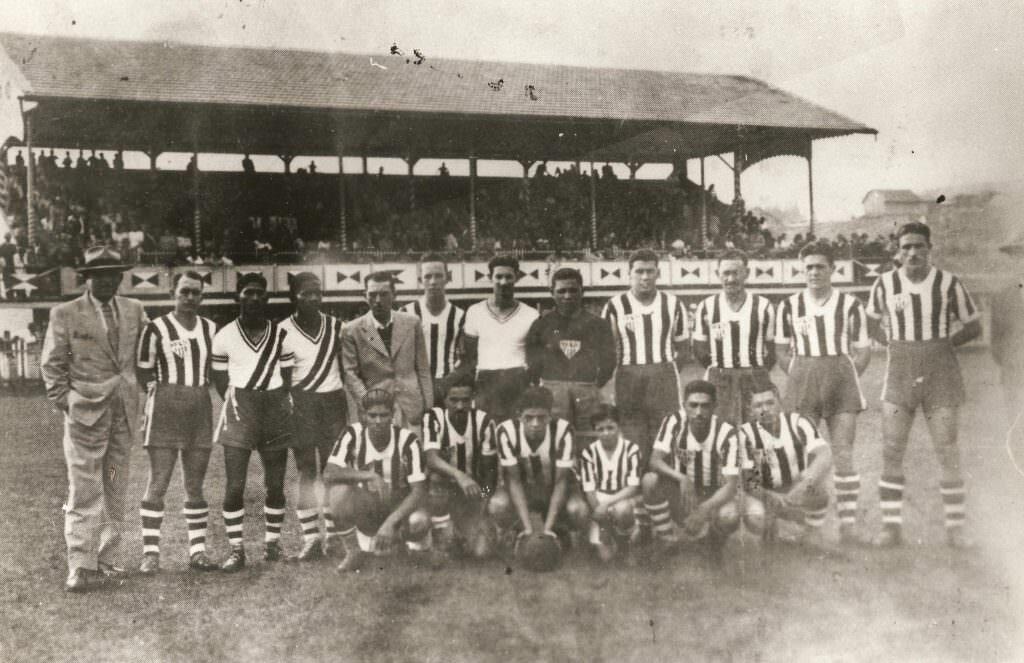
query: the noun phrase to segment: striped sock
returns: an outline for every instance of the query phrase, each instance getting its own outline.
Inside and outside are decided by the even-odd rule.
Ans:
[[[322,506],[321,511],[326,527],[326,537],[329,539],[336,537],[340,534],[332,515],[328,509]]]
[[[188,530],[189,548],[189,557],[199,553],[205,552],[205,546],[208,518],[208,504],[204,502],[185,502],[183,512],[186,522]]]
[[[441,516],[431,516],[431,529],[434,531],[451,528],[451,516],[447,513]]]
[[[285,506],[275,507],[265,504],[264,508],[265,520],[265,542],[279,542],[281,529],[285,515]]]
[[[223,515],[226,533],[230,544],[232,548],[240,548],[243,544],[243,532],[244,508],[234,511],[230,511],[226,509],[223,511]]]
[[[308,543],[319,539],[319,524],[318,519],[319,513],[319,509],[297,509],[297,515],[299,519],[304,542]]]
[[[152,503],[142,502],[140,512],[142,523],[143,549],[143,554],[154,554],[159,555],[160,549],[159,550],[162,523],[164,515],[163,506]]]
[[[667,501],[657,504],[644,504],[649,515],[654,531],[658,537],[668,537],[671,533],[672,525],[669,502]]]
[[[644,527],[651,528],[651,519],[646,504],[641,501],[635,505],[634,510],[637,526],[642,528]]]
[[[833,477],[835,486],[837,515],[840,523],[846,525],[852,525],[856,523],[857,505],[860,488],[860,474],[841,475],[837,473]]]
[[[965,504],[966,496],[965,483],[961,480],[947,481],[940,482],[940,489],[942,497],[945,517],[945,528],[950,529],[963,527],[965,519]]]
[[[809,527],[814,528],[820,528],[824,524],[828,509],[827,505],[820,509],[813,510],[809,509],[804,509],[804,524]]]
[[[901,513],[905,481],[903,477],[883,477],[879,480],[879,495],[883,526],[898,528],[902,527],[902,517]]]

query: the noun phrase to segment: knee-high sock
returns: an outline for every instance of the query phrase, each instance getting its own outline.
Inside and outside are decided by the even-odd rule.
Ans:
[[[945,518],[945,526],[950,529],[964,526],[965,514],[965,504],[966,496],[965,483],[961,480],[946,482],[940,482],[940,488],[943,502]]]
[[[207,531],[208,517],[209,510],[206,502],[185,502],[183,512],[186,522],[188,530],[189,548],[189,553],[190,557],[198,553],[205,552],[205,544]]]
[[[153,503],[141,502],[140,514],[142,523],[143,551],[144,554],[159,554],[160,550],[160,542],[162,522],[164,517],[164,513],[163,506]]]
[[[265,542],[275,542],[279,540],[282,526],[285,514],[285,506],[276,507],[265,503],[264,510],[266,524],[265,535]]]
[[[672,532],[672,525],[669,502],[667,501],[657,504],[646,504],[645,506],[654,530],[657,536],[662,537],[670,537]]]
[[[226,533],[230,544],[232,548],[238,548],[243,546],[243,532],[244,508],[232,511],[225,508],[223,512]]]
[[[902,514],[901,514],[905,481],[904,477],[882,477],[879,482],[879,495],[883,526],[898,528],[902,526]]]
[[[308,543],[319,539],[319,523],[318,518],[319,514],[319,510],[315,508],[313,509],[298,509],[297,512],[304,542]]]
[[[834,477],[834,481],[836,496],[836,506],[837,514],[840,524],[851,525],[856,522],[857,506],[860,488],[860,476],[856,474],[843,475],[836,473]]]

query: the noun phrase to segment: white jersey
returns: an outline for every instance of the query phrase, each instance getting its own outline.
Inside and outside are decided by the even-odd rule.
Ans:
[[[758,368],[765,367],[767,355],[767,346],[774,338],[774,308],[766,297],[746,292],[745,301],[739,310],[734,311],[728,303],[723,292],[708,297],[699,304],[695,315],[696,321],[692,340],[709,344],[711,368]]]
[[[502,467],[518,466],[524,483],[553,486],[557,469],[574,470],[573,434],[570,424],[561,418],[552,417],[546,430],[544,439],[534,447],[527,439],[522,423],[516,419],[505,420],[498,426],[496,432],[499,462]]]
[[[600,492],[608,494],[614,494],[627,487],[640,487],[640,451],[636,445],[620,436],[611,454],[606,452],[600,440],[596,440],[582,450],[580,466],[582,490],[586,492]]]
[[[689,334],[689,325],[686,311],[681,300],[673,294],[658,291],[650,304],[644,305],[629,291],[609,299],[603,310],[602,317],[609,321],[615,333],[621,365],[643,365],[663,363],[673,361],[675,357],[674,343],[686,340]]]
[[[823,357],[851,355],[851,348],[864,348],[870,345],[867,327],[867,319],[863,305],[854,295],[833,290],[827,300],[819,306],[812,301],[806,290],[790,296],[780,302],[777,315],[775,341],[780,344],[791,345],[797,356],[810,357]]]
[[[242,329],[241,322],[237,319],[220,330],[214,338],[213,345],[212,370],[227,371],[231,388],[264,391],[278,389],[284,385],[280,369],[291,368],[294,364],[294,354],[287,339],[288,333],[276,322],[268,321],[266,331],[258,343],[251,340]]]
[[[316,333],[311,336],[302,329],[293,315],[281,321],[280,325],[287,333],[288,344],[294,352],[295,360],[292,378],[293,387],[305,391],[319,393],[326,393],[344,389],[339,365],[341,320],[333,316],[321,313],[319,327]]]
[[[948,338],[952,332],[951,322],[954,318],[965,324],[980,317],[980,312],[961,281],[951,273],[932,267],[923,281],[916,283],[911,282],[900,268],[880,275],[871,289],[866,314],[877,319],[888,318],[890,339],[896,341],[923,341]]]
[[[795,412],[780,414],[779,433],[777,437],[773,435],[758,422],[748,422],[742,426],[745,449],[744,469],[753,470],[760,484],[766,488],[777,490],[787,490],[806,469],[812,452],[827,445],[811,421]]]
[[[212,320],[197,315],[197,325],[191,330],[186,329],[172,312],[149,321],[142,334],[138,349],[137,364],[140,368],[155,369],[157,382],[186,386],[205,386],[208,382],[208,374],[211,358],[212,343],[216,329]]]
[[[482,410],[471,408],[467,414],[466,428],[461,431],[451,421],[449,412],[446,408],[434,407],[426,412],[423,419],[423,451],[436,450],[445,461],[475,478],[482,478],[480,462],[484,456],[494,457],[497,452],[494,439],[494,426],[489,416]]]
[[[477,370],[497,370],[526,367],[526,338],[531,325],[540,316],[536,310],[519,301],[515,301],[515,308],[510,312],[501,316],[497,315],[486,299],[469,307],[465,316],[465,335],[478,339],[477,350]]]
[[[462,309],[448,301],[440,313],[434,317],[427,308],[425,298],[421,298],[402,307],[402,311],[416,316],[420,319],[429,355],[432,376],[438,379],[443,378],[452,372],[457,362],[457,354],[461,338],[464,331],[465,313]]]

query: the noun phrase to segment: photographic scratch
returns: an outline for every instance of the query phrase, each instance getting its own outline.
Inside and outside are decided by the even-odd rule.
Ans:
[[[500,91],[504,84],[503,78],[499,78],[496,82],[488,82],[488,87],[495,91]]]
[[[388,67],[378,63],[377,64],[371,56],[369,60],[370,65],[378,68],[382,70],[388,70]]]

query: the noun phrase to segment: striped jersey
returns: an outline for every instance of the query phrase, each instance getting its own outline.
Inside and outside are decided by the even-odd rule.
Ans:
[[[287,332],[276,322],[268,321],[266,331],[257,343],[249,338],[242,328],[240,320],[236,319],[217,332],[213,342],[211,370],[227,371],[230,385],[234,388],[265,391],[277,389],[283,386],[281,369],[293,367],[294,355],[287,337]]]
[[[382,449],[378,449],[369,438],[369,430],[361,423],[356,423],[346,428],[336,441],[328,462],[337,466],[375,472],[394,488],[406,488],[411,484],[424,481],[426,477],[419,442],[415,434],[397,426],[390,426],[390,437],[387,443]]]
[[[698,493],[705,496],[715,493],[723,482],[725,477],[738,476],[740,467],[740,450],[735,429],[732,425],[712,414],[708,432],[703,440],[697,440],[684,410],[678,410],[663,419],[652,449],[665,454],[672,468],[686,475],[693,483]]]
[[[420,319],[429,354],[432,377],[440,379],[451,373],[457,362],[457,354],[464,327],[465,313],[462,309],[448,301],[442,311],[436,317],[430,314],[424,297],[402,307],[402,311],[413,314]]]
[[[595,440],[582,451],[580,464],[582,491],[593,492],[597,491],[608,494],[614,494],[627,487],[640,487],[640,454],[638,446],[620,436],[612,452],[607,452],[599,439]]]
[[[610,299],[605,305],[602,315],[611,325],[615,334],[620,365],[647,365],[673,361],[675,357],[674,343],[686,340],[690,334],[686,310],[681,300],[673,294],[659,291],[649,305],[642,304],[630,290]]]
[[[155,369],[157,382],[186,386],[205,386],[209,381],[208,371],[210,367],[213,339],[217,329],[211,320],[198,315],[195,327],[191,330],[185,328],[172,312],[149,321],[144,329],[138,347],[137,364],[140,368]]]
[[[748,292],[742,306],[735,312],[728,303],[724,292],[713,295],[701,301],[697,308],[693,341],[709,343],[711,367],[720,368],[755,368],[766,367],[766,347],[774,338],[774,309],[770,301],[765,297]]]
[[[522,423],[516,419],[506,420],[499,425],[496,432],[499,462],[504,468],[518,465],[523,483],[531,483],[554,486],[555,469],[566,469],[570,470],[574,468],[573,445],[573,434],[570,424],[563,419],[552,417],[543,439],[537,444],[527,441]]]
[[[862,348],[870,345],[867,327],[866,313],[863,305],[855,295],[833,290],[827,300],[819,306],[814,303],[805,291],[793,294],[780,302],[776,318],[775,342],[793,347],[795,355],[807,357],[829,357],[850,355],[852,347]]]
[[[490,418],[484,411],[473,408],[468,411],[465,429],[460,430],[452,423],[448,409],[434,406],[423,417],[423,452],[436,449],[444,460],[461,471],[477,479],[483,478],[480,463],[482,456],[493,456],[497,453],[494,440],[494,426]]]
[[[899,268],[880,275],[872,287],[866,313],[876,319],[887,317],[889,325],[889,339],[897,341],[923,341],[947,338],[951,335],[950,322],[954,318],[965,324],[980,317],[980,311],[959,279],[951,273],[932,267],[924,280],[913,284]]]
[[[320,312],[320,323],[316,333],[310,336],[299,324],[294,314],[280,322],[280,327],[287,332],[288,343],[293,351],[295,359],[292,380],[293,388],[308,392],[327,393],[344,389],[339,366],[341,319]]]
[[[741,427],[745,443],[744,469],[752,470],[756,481],[765,488],[780,490],[788,489],[799,477],[806,468],[809,462],[810,453],[826,445],[812,422],[795,412],[780,414],[779,437],[774,436],[758,422],[748,422]]]

